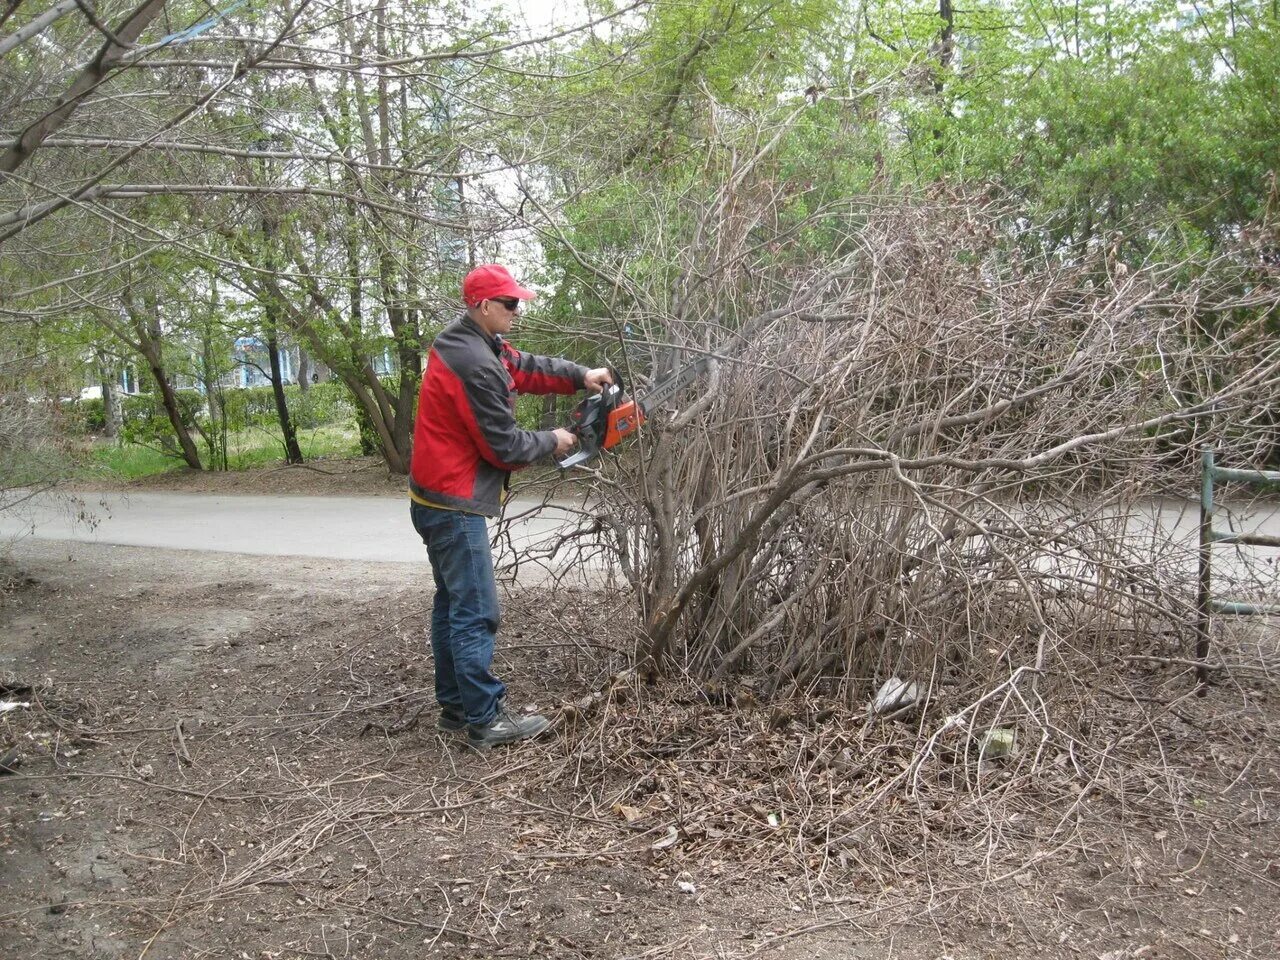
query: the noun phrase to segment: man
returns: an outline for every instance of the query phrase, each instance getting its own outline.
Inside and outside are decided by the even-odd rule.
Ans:
[[[536,295],[518,285],[506,268],[495,264],[477,267],[464,278],[462,290],[466,313],[438,336],[432,346],[421,386],[410,473],[411,517],[426,546],[436,585],[431,631],[441,731],[467,731],[470,744],[480,749],[533,737],[548,729],[549,721],[540,715],[518,716],[507,709],[504,684],[490,672],[500,615],[486,520],[499,515],[511,472],[552,454],[565,455],[577,440],[567,429],[531,431],[518,427],[513,412],[517,393],[570,394],[582,389],[598,392],[612,379],[607,369],[590,370],[566,360],[522,354],[503,341],[519,311],[520,304]]]

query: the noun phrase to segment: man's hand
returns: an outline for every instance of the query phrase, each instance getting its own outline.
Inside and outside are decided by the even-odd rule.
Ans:
[[[603,389],[606,382],[610,384],[614,382],[612,372],[607,368],[599,368],[588,371],[584,379],[584,386],[587,391],[596,394],[600,393]]]
[[[577,437],[567,429],[557,428],[552,431],[555,437],[556,443],[554,454],[557,457],[562,457],[570,451],[577,443]]]

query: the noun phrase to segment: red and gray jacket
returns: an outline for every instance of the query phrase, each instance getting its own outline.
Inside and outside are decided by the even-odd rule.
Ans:
[[[570,394],[583,389],[587,368],[561,359],[522,354],[498,337],[491,337],[466,315],[440,333],[431,347],[419,397],[410,472],[410,492],[413,499],[430,505],[498,517],[509,473],[553,453],[556,441],[552,432],[520,429],[513,415],[517,393]]]

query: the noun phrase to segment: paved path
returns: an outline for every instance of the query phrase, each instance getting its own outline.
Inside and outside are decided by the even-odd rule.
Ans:
[[[205,494],[137,493],[78,493],[70,500],[67,495],[38,495],[17,511],[0,512],[0,543],[25,536],[41,539],[245,554],[418,563],[425,562],[425,550],[410,523],[408,501],[397,497],[223,496]],[[1155,525],[1163,539],[1194,549],[1198,506],[1185,501],[1152,501],[1135,512],[1132,536]],[[1215,550],[1215,575],[1276,581],[1278,551],[1249,549],[1249,557],[1233,548]],[[551,506],[537,516],[514,521],[511,538],[517,551],[566,525],[573,520],[566,508]],[[1280,512],[1274,504],[1260,503],[1239,511],[1224,509],[1217,527],[1280,534]],[[537,504],[516,499],[508,507],[508,516],[519,517]],[[1047,559],[1048,569],[1063,567],[1061,559]],[[536,572],[522,568],[522,580]]]
[[[26,536],[42,539],[250,554],[421,563],[426,561],[424,546],[410,524],[408,499],[381,497],[229,496],[174,493],[80,493],[69,501],[66,495],[38,495],[17,511],[0,513],[0,542]],[[544,535],[568,522],[568,512],[552,506],[535,519],[522,519],[512,526],[516,545]],[[534,505],[516,500],[507,508],[514,515]]]

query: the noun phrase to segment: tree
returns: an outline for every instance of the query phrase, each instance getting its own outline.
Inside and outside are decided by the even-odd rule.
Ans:
[[[123,291],[126,265],[156,252],[182,251],[192,264],[207,257],[209,266],[270,311],[266,327],[291,337],[342,380],[372,428],[390,469],[407,471],[426,312],[444,302],[484,237],[489,244],[510,225],[464,196],[468,180],[491,175],[468,167],[468,150],[482,158],[490,137],[500,141],[511,117],[481,104],[519,82],[520,65],[503,63],[524,46],[500,40],[501,23],[458,15],[447,31],[433,25],[434,7],[421,3],[347,5],[342,13],[305,4],[271,4],[249,22],[227,13],[193,13],[179,32],[159,35],[157,22],[132,21],[137,40],[102,47],[85,90],[95,91],[50,122],[33,104],[58,85],[57,66],[86,42],[71,13],[55,22],[30,19],[21,28],[41,37],[40,46],[9,46],[0,65],[21,82],[5,105],[27,130],[3,147],[21,158],[22,176],[0,184],[0,241],[14,264],[10,275],[45,276],[41,288],[62,290],[65,309],[78,309],[86,270],[49,256],[69,230],[100,238],[93,255],[107,251],[112,267],[92,270],[95,302],[105,307]],[[262,243],[250,237],[268,199],[272,236]],[[141,351],[151,343],[134,329],[128,335]],[[303,31],[316,40],[304,46],[293,41]],[[144,107],[115,109],[127,97]],[[169,17],[180,19],[185,9],[168,5]],[[133,182],[109,182],[128,171]],[[50,262],[66,268],[55,279]],[[605,23],[626,9],[596,19]]]

